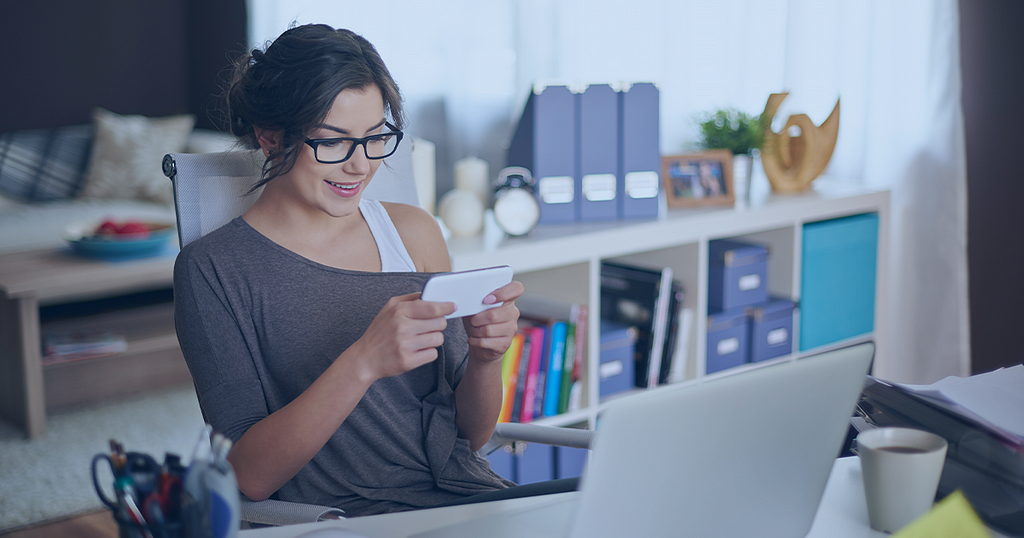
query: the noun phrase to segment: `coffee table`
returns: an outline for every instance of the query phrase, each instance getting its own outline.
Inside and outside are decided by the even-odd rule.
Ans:
[[[46,409],[65,407],[191,381],[174,332],[172,302],[112,311],[54,322],[53,326],[40,327],[40,306],[113,297],[150,290],[171,288],[175,250],[169,247],[166,252],[145,259],[110,261],[79,256],[66,248],[52,248],[0,254],[0,415],[20,426],[31,439],[45,433]],[[64,330],[91,329],[113,329],[127,337],[127,351],[111,356],[43,366],[41,334],[49,328]]]

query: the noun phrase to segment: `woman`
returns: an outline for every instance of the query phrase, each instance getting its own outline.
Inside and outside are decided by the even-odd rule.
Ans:
[[[342,507],[350,516],[395,511],[455,502],[464,497],[515,485],[493,474],[485,460],[474,452],[490,438],[500,409],[500,361],[514,334],[519,313],[514,304],[524,287],[516,281],[494,292],[485,302],[502,305],[448,325],[445,319],[455,305],[418,300],[418,292],[430,273],[450,271],[447,249],[434,218],[419,208],[364,199],[361,194],[382,162],[401,143],[402,111],[398,89],[372,44],[353,32],[310,24],[287,30],[264,52],[256,51],[241,61],[226,96],[232,131],[267,156],[259,199],[241,217],[182,249],[175,266],[176,328],[207,421],[235,442],[229,457],[243,494],[252,499],[274,498]]]

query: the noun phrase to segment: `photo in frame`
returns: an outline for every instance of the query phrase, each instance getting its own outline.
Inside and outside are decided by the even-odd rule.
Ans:
[[[732,166],[732,153],[728,150],[709,150],[692,154],[668,155],[662,157],[662,179],[668,207],[673,208],[728,205],[733,205],[735,200],[733,189]]]

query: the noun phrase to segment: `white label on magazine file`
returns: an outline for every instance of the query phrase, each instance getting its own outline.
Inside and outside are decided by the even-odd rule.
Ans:
[[[720,356],[726,355],[735,352],[739,349],[739,339],[734,337],[722,340],[717,344],[717,354]]]

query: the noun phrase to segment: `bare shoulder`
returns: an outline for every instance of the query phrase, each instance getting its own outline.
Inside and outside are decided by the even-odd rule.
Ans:
[[[418,271],[427,272],[443,272],[450,271],[450,260],[446,244],[435,218],[426,211],[416,206],[401,203],[381,202],[395,226]]]

